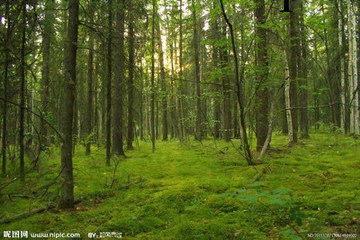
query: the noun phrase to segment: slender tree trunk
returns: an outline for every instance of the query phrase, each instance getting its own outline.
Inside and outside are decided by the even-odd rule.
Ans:
[[[288,141],[289,143],[293,143],[294,141],[294,135],[293,131],[294,129],[292,125],[293,123],[291,111],[290,85],[291,85],[290,79],[289,66],[287,58],[287,57],[285,49],[283,52],[283,56],[285,68],[285,100],[286,114],[288,134]]]
[[[47,117],[49,109],[49,105],[50,83],[50,62],[51,40],[53,24],[53,15],[51,9],[53,6],[53,1],[47,1],[45,5],[45,11],[44,28],[42,36],[43,42],[43,64],[42,68],[41,89],[41,101],[43,117]],[[47,135],[48,133],[47,129],[47,125],[43,119],[40,119],[40,137],[41,145],[48,145]]]
[[[180,121],[179,127],[180,139],[182,141],[184,141],[186,137],[185,125],[184,122],[185,120],[183,94],[184,94],[183,79],[183,19],[182,0],[179,0],[179,52],[179,80],[180,78],[179,90],[178,109],[178,114]]]
[[[121,156],[125,156],[123,148],[123,99],[123,87],[125,79],[125,75],[124,71],[125,67],[124,36],[124,32],[125,28],[124,24],[125,10],[125,0],[116,0],[118,9],[116,13],[116,30],[117,36],[116,41],[116,45],[118,48],[114,59],[114,63],[116,67],[114,74],[114,85],[113,92],[114,90],[113,113],[113,153]]]
[[[94,47],[94,40],[92,32],[90,30],[89,35],[89,47],[88,64],[88,68],[87,77],[88,83],[87,108],[87,118],[85,122],[86,134],[86,146],[85,155],[89,155],[91,151],[91,140],[94,138],[90,136],[93,135],[92,129],[93,113],[93,97],[94,93],[93,86],[93,75]],[[92,2],[90,2],[89,13],[90,16],[93,16],[94,12],[94,7]],[[90,23],[94,24],[93,23],[93,20],[91,17]]]
[[[61,196],[59,204],[60,208],[74,208],[73,176],[72,155],[72,148],[73,118],[74,112],[73,106],[75,101],[76,79],[76,58],[78,34],[78,24],[79,4],[79,0],[68,0],[68,7],[69,15],[68,22],[67,35],[65,53],[65,68],[63,97],[62,114],[62,131],[64,142],[62,143],[61,156],[61,173],[62,177]]]
[[[290,60],[289,67],[290,87],[289,85],[290,91],[291,115],[292,123],[292,138],[290,142],[291,144],[297,142],[298,120],[298,113],[297,104],[298,100],[297,95],[297,83],[298,71],[299,55],[300,53],[299,48],[300,44],[299,31],[299,0],[292,0],[292,4],[294,7],[294,11],[290,13]]]
[[[238,65],[237,53],[236,50],[234,34],[232,25],[229,21],[226,14],[222,0],[220,0],[221,9],[222,9],[223,16],[230,30],[231,39],[235,65],[236,81],[237,98],[239,106],[240,118],[240,122],[242,134],[242,139],[246,161],[247,161],[248,165],[254,165],[252,155],[250,150],[250,146],[248,142],[245,119],[244,108],[243,98],[244,94],[243,88],[243,84],[244,83],[240,82]]]
[[[338,37],[340,53],[340,67],[341,87],[341,114],[340,121],[341,127],[343,130],[345,134],[346,132],[346,114],[346,92],[345,71],[345,59],[344,52],[345,54],[344,47],[344,21],[343,16],[339,13],[338,24]],[[340,13],[342,13],[343,11],[343,4],[342,0],[338,0],[338,8]]]
[[[150,120],[151,136],[152,148],[152,152],[156,151],[155,150],[155,25],[156,11],[157,13],[156,6],[156,0],[153,0],[152,5],[153,3],[152,24],[152,29],[151,56],[151,93]]]
[[[160,26],[160,18],[157,13],[158,22],[157,20],[156,26],[158,42],[159,54],[160,73],[161,93],[161,99],[162,119],[162,140],[167,142],[168,138],[168,112],[167,107],[168,109],[167,102],[167,91],[166,76],[164,58],[164,53],[162,47],[161,31]]]
[[[318,82],[318,78],[316,75],[316,79],[313,82],[313,90],[315,94],[313,96],[314,105],[315,109],[314,110],[314,117],[315,129],[317,130],[319,126],[320,116],[319,100],[318,89],[317,80]],[[316,40],[315,39],[313,43],[314,51],[314,59],[316,63],[318,61],[318,57],[317,53],[318,53]]]
[[[256,111],[256,127],[257,149],[260,152],[264,146],[267,137],[269,122],[268,115],[269,107],[268,105],[269,103],[268,76],[267,44],[267,31],[264,27],[265,21],[265,0],[257,0],[255,1],[257,8],[255,9],[256,27],[256,34],[258,38],[257,45],[256,58],[255,60],[257,69],[257,73],[258,79],[256,83],[260,85],[256,93],[256,104],[257,102]]]
[[[179,137],[178,128],[179,121],[178,120],[176,108],[177,104],[176,105],[177,99],[176,101],[175,74],[175,67],[174,56],[174,52],[176,52],[176,46],[175,48],[176,41],[174,41],[174,36],[175,34],[173,29],[172,29],[170,30],[169,31],[169,48],[170,52],[171,72],[171,106],[171,110],[170,114],[171,118],[170,122],[171,126],[171,138],[174,139],[175,137]],[[169,19],[167,19],[169,24]],[[170,26],[167,27],[170,29]]]
[[[6,28],[6,35],[4,47],[5,56],[4,77],[3,87],[4,87],[3,113],[2,144],[2,169],[3,177],[5,177],[7,172],[6,166],[7,162],[7,151],[8,137],[7,133],[8,129],[7,119],[8,105],[8,74],[9,70],[10,52],[8,44],[10,40],[10,29],[11,25],[10,12],[10,2],[6,0],[5,13],[5,17],[7,21]]]
[[[25,144],[24,140],[25,128],[25,108],[26,82],[25,69],[26,61],[25,57],[26,35],[26,8],[27,2],[28,1],[24,0],[22,2],[22,32],[21,55],[21,61],[20,70],[21,78],[20,76],[21,81],[20,96],[20,121],[19,138],[20,154],[19,159],[20,157],[20,177],[21,181],[25,181],[25,166],[24,162]]]
[[[128,34],[129,42],[129,64],[128,93],[128,122],[127,145],[127,149],[130,150],[134,149],[132,145],[134,138],[134,79],[135,57],[135,48],[134,43],[135,45],[134,24],[134,20],[135,14],[133,4],[130,0],[128,4],[129,8],[129,36]]]
[[[359,118],[359,90],[358,75],[357,60],[358,62],[357,55],[357,46],[356,25],[357,27],[355,12],[356,14],[357,7],[353,1],[347,0],[348,8],[348,23],[349,55],[348,73],[349,77],[349,87],[350,93],[349,91],[350,101],[350,133],[355,134],[360,134],[359,123],[360,119]]]
[[[108,5],[108,24],[107,47],[107,51],[106,62],[107,66],[106,87],[107,91],[106,102],[106,165],[110,167],[111,151],[111,130],[112,108],[112,26],[113,28],[112,19],[112,6],[113,8],[112,0],[109,0]]]
[[[301,100],[299,101],[300,109],[300,120],[301,138],[309,138],[308,123],[308,101],[307,78],[307,46],[305,29],[304,20],[304,8],[302,0],[299,0],[301,8],[300,19],[300,30],[301,28],[300,35],[300,43],[301,50],[300,48],[299,71],[299,97]]]
[[[214,127],[213,131],[214,133],[214,137],[215,139],[219,139],[221,135],[220,136],[221,118],[220,97],[219,95],[221,91],[220,77],[216,74],[220,66],[219,64],[220,60],[219,55],[219,48],[217,45],[220,39],[220,33],[218,21],[218,14],[216,14],[217,9],[216,8],[216,4],[217,4],[216,0],[213,1],[213,6],[212,11],[215,12],[211,15],[214,16],[211,20],[212,34],[213,41],[212,48],[212,62],[214,69],[215,74],[214,75],[214,81],[213,92],[214,90],[213,96],[214,94],[213,101],[213,109]]]
[[[140,91],[139,95],[140,100],[139,113],[139,135],[141,140],[144,140],[144,115],[144,98],[143,94],[144,84],[143,74],[144,70],[143,67],[142,62],[141,60],[140,71],[141,75],[140,80]]]
[[[228,51],[225,47],[220,50],[220,57],[222,76],[222,82],[223,104],[223,138],[226,142],[230,141],[232,133],[231,122],[231,96],[230,77],[229,75],[226,71],[227,66],[230,64]],[[222,34],[225,40],[226,38],[227,40],[226,33],[226,25],[224,25]]]
[[[196,1],[192,0],[192,9],[193,31],[193,38],[194,56],[195,74],[196,96],[196,114],[195,135],[195,140],[201,141],[203,136],[202,121],[202,105],[201,96],[200,63],[200,40],[198,32],[198,25],[196,7],[195,2]]]

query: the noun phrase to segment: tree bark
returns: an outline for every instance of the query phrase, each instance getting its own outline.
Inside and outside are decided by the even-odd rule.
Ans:
[[[192,0],[192,9],[193,31],[193,40],[194,56],[195,74],[196,96],[196,113],[195,134],[195,140],[201,141],[204,135],[202,125],[202,108],[201,93],[200,60],[200,42],[197,15],[195,2],[196,1]]]
[[[360,121],[359,116],[359,90],[357,61],[357,51],[356,20],[355,12],[357,7],[353,1],[347,0],[348,8],[348,34],[349,48],[348,52],[349,56],[348,70],[349,80],[350,112],[350,133],[355,134],[360,134],[359,121]]]
[[[285,90],[284,88],[285,94],[285,98],[286,114],[288,134],[288,143],[290,143],[290,144],[294,142],[293,131],[294,129],[292,125],[293,123],[291,111],[291,107],[290,88],[290,79],[289,66],[287,58],[286,52],[284,49],[283,54],[283,56],[285,68]]]
[[[112,16],[112,6],[113,8],[112,0],[109,0],[108,5],[108,23],[107,48],[106,63],[107,67],[106,84],[107,93],[106,98],[106,149],[106,165],[110,167],[111,151],[111,134],[112,105],[112,28],[113,26],[112,21],[113,23]]]
[[[157,13],[156,6],[156,0],[153,0],[152,5],[152,29],[151,56],[151,92],[150,121],[151,136],[152,148],[152,152],[156,151],[155,150],[155,25],[156,11]]]
[[[160,75],[161,91],[161,100],[162,120],[162,140],[167,142],[168,138],[168,122],[167,91],[166,75],[165,68],[164,57],[164,53],[162,47],[161,31],[160,26],[160,17],[157,13],[158,22],[157,20],[156,26],[158,42],[159,54]]]
[[[256,26],[256,35],[258,38],[256,49],[256,56],[255,60],[257,73],[255,74],[258,76],[257,83],[259,86],[256,92],[256,127],[257,149],[260,152],[264,146],[267,136],[269,125],[269,121],[268,117],[269,105],[268,74],[267,46],[267,31],[264,27],[265,21],[265,0],[255,0],[256,6],[257,6],[255,10]]]
[[[289,88],[290,94],[291,112],[292,126],[292,139],[289,139],[290,144],[297,142],[298,120],[298,111],[297,106],[298,102],[297,93],[297,83],[298,71],[299,55],[300,53],[299,48],[300,44],[299,31],[299,0],[293,0],[292,3],[294,11],[290,13],[290,57],[289,70],[290,84]]]
[[[62,177],[61,196],[59,204],[59,207],[63,209],[68,208],[74,208],[73,176],[72,155],[72,147],[73,119],[74,111],[73,107],[75,99],[76,75],[76,58],[78,34],[78,24],[79,4],[79,0],[68,0],[68,9],[69,13],[67,33],[65,53],[65,59],[64,83],[62,113],[62,132],[64,140],[62,144],[61,155],[61,166],[62,170],[61,173]]]
[[[125,0],[116,0],[118,8],[116,14],[116,31],[117,35],[116,42],[117,49],[114,60],[115,67],[114,78],[114,85],[113,92],[114,90],[113,113],[113,153],[121,156],[125,156],[123,148],[123,90],[125,78],[124,70],[125,68],[125,63],[124,40],[124,32],[125,28],[124,24],[125,10]]]
[[[346,91],[345,70],[345,61],[344,40],[344,21],[343,16],[339,13],[338,24],[338,37],[340,53],[340,66],[341,90],[340,88],[341,94],[341,112],[340,123],[342,130],[343,128],[344,133],[346,133],[346,125],[347,119],[346,108]],[[338,0],[338,8],[340,13],[342,13],[343,11],[343,4],[342,0]]]
[[[299,17],[300,25],[300,48],[299,71],[299,80],[298,80],[300,88],[299,89],[299,97],[301,100],[299,101],[300,111],[300,126],[301,138],[309,138],[308,121],[308,101],[307,78],[307,46],[305,29],[304,20],[304,8],[302,0],[300,0],[300,4],[301,12]]]
[[[25,182],[25,165],[24,161],[25,145],[24,139],[25,129],[25,115],[26,81],[26,74],[25,69],[26,61],[25,57],[26,37],[26,14],[26,8],[27,2],[28,1],[24,0],[22,2],[22,31],[21,50],[21,54],[20,77],[21,81],[20,94],[20,117],[19,121],[20,121],[19,135],[20,157],[19,155],[20,161],[20,177],[21,181]]]
[[[179,130],[180,140],[183,141],[186,139],[186,133],[184,121],[185,121],[184,106],[183,96],[184,92],[183,81],[182,83],[183,77],[183,13],[182,6],[183,8],[182,0],[179,0],[179,52],[179,77],[180,81],[179,86],[178,109],[179,122],[180,122],[179,126]]]
[[[93,34],[90,30],[89,33],[89,45],[88,66],[87,78],[88,82],[87,86],[88,90],[87,101],[87,118],[85,122],[86,136],[86,145],[85,154],[88,155],[91,153],[91,140],[94,138],[90,136],[93,135],[92,129],[93,113],[93,91],[94,93],[93,86],[93,76],[94,48],[94,41]],[[93,16],[94,12],[94,7],[92,2],[89,2],[90,6],[89,7],[89,16]],[[91,18],[90,23],[93,24],[93,20],[92,17],[89,18]]]
[[[227,142],[231,140],[232,131],[231,122],[231,86],[230,82],[231,74],[229,74],[227,70],[226,71],[228,65],[230,64],[229,58],[229,54],[227,49],[227,45],[221,47],[219,54],[220,65],[222,74],[221,73],[222,83],[223,106],[223,132],[222,136],[225,141]],[[227,41],[227,39],[226,22],[224,22],[222,33],[221,33],[223,40]]]
[[[134,139],[134,79],[135,57],[135,45],[134,22],[135,13],[132,1],[129,1],[128,5],[129,7],[129,36],[128,34],[129,42],[129,65],[128,70],[129,68],[128,89],[128,120],[127,145],[127,149],[130,150],[134,149],[132,144]]]
[[[42,112],[45,118],[47,117],[49,109],[50,79],[50,67],[51,45],[51,41],[53,22],[54,17],[53,16],[51,9],[53,6],[53,1],[47,1],[45,5],[45,15],[42,38],[43,40],[43,64],[42,68],[41,89],[41,98]],[[41,145],[48,145],[47,134],[48,134],[47,125],[42,118],[40,121],[40,137]]]
[[[10,40],[10,29],[11,25],[10,12],[10,2],[6,0],[5,11],[5,17],[7,21],[6,28],[6,32],[4,48],[5,55],[4,74],[4,81],[3,83],[4,91],[3,110],[3,116],[2,137],[2,171],[3,177],[5,177],[7,172],[6,163],[7,165],[7,150],[8,138],[7,131],[8,123],[7,125],[8,99],[8,77],[9,67],[10,55],[9,48],[8,44]]]
[[[221,124],[221,118],[220,97],[219,95],[221,91],[220,77],[219,76],[218,71],[220,68],[220,63],[219,65],[220,60],[219,55],[219,48],[217,45],[220,40],[220,32],[218,20],[218,14],[215,12],[217,11],[216,4],[216,0],[214,0],[213,3],[212,13],[211,16],[215,16],[211,19],[212,37],[213,42],[212,45],[212,64],[214,68],[214,73],[213,98],[213,117],[214,121],[213,134],[215,139],[219,139],[221,136],[220,132]]]

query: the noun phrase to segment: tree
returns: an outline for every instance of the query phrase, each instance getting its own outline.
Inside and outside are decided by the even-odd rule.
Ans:
[[[128,50],[129,54],[129,65],[128,70],[129,68],[128,87],[128,124],[127,143],[127,147],[128,151],[133,149],[132,143],[134,139],[134,83],[134,79],[135,57],[135,48],[134,44],[135,44],[134,21],[135,16],[134,5],[132,1],[129,1],[128,5],[129,19],[129,33],[128,38],[129,46]]]
[[[256,65],[257,85],[258,83],[256,94],[256,128],[257,146],[257,150],[260,151],[263,147],[267,137],[269,121],[268,116],[269,100],[268,79],[268,71],[267,48],[267,31],[264,26],[265,22],[265,0],[255,0],[256,7],[255,11],[256,25],[256,35],[258,40],[256,43],[256,50],[255,61]]]
[[[21,55],[20,76],[21,80],[20,95],[20,118],[19,116],[20,124],[19,135],[20,157],[20,177],[23,182],[25,179],[25,165],[24,161],[25,147],[24,137],[25,131],[25,101],[26,95],[25,97],[26,89],[26,77],[25,68],[26,62],[25,58],[26,36],[26,21],[27,23],[26,10],[27,2],[28,1],[24,0],[22,2],[22,28],[21,32],[22,36],[21,45]]]
[[[236,81],[236,91],[239,108],[240,116],[240,122],[242,137],[242,141],[244,150],[245,158],[249,166],[250,165],[254,165],[254,164],[248,141],[246,126],[245,120],[244,107],[244,102],[243,97],[244,95],[243,86],[242,82],[240,82],[238,65],[238,61],[236,48],[235,43],[234,33],[232,25],[227,17],[225,10],[224,5],[222,0],[220,0],[220,3],[222,11],[223,16],[230,30],[230,34],[231,38],[233,54],[234,57]]]
[[[4,78],[3,85],[4,89],[3,110],[3,114],[2,137],[2,173],[5,178],[7,171],[6,167],[7,161],[7,157],[8,133],[7,135],[8,127],[7,121],[8,115],[8,89],[9,81],[8,77],[10,56],[10,52],[9,48],[11,28],[10,7],[10,2],[6,0],[5,11],[5,19],[7,20],[5,37],[4,46],[5,57],[4,72]]]
[[[151,44],[151,90],[150,117],[151,141],[152,143],[152,152],[156,151],[155,150],[155,19],[157,14],[156,5],[156,0],[153,0],[152,5],[152,28],[151,35],[152,39]]]
[[[59,204],[59,208],[73,208],[74,205],[73,180],[72,151],[72,145],[73,121],[74,111],[73,106],[75,101],[76,73],[76,55],[77,51],[78,29],[79,19],[78,21],[79,9],[79,0],[69,0],[68,5],[68,12],[69,12],[66,43],[64,58],[65,65],[64,74],[64,85],[62,101],[62,123],[63,127],[62,128],[63,140],[61,152],[61,173],[62,179],[61,196]]]
[[[48,115],[49,108],[50,80],[50,71],[51,43],[51,39],[53,35],[53,25],[54,17],[51,9],[54,5],[53,1],[47,1],[45,4],[45,16],[43,24],[43,31],[42,35],[43,43],[43,49],[42,53],[43,59],[42,71],[41,84],[41,102],[42,112],[45,119]],[[47,125],[42,117],[40,120],[40,136],[41,144],[48,145],[47,135],[48,135]]]
[[[111,128],[112,110],[111,105],[112,107],[112,25],[113,27],[112,20],[112,6],[113,8],[112,0],[109,0],[108,5],[108,23],[107,28],[108,26],[107,32],[108,30],[107,37],[107,45],[106,64],[107,68],[106,79],[106,90],[107,88],[106,94],[107,92],[106,99],[106,153],[106,165],[110,167],[111,149]]]
[[[220,32],[218,20],[219,18],[217,11],[218,11],[217,7],[217,0],[214,0],[212,4],[211,14],[212,18],[210,19],[212,35],[212,62],[214,69],[212,74],[214,79],[213,90],[214,91],[213,96],[213,113],[214,125],[213,134],[216,139],[220,138],[221,117],[220,98],[219,94],[221,91],[220,76],[219,71],[221,66],[219,66],[220,58],[219,42],[220,40]]]
[[[348,35],[349,47],[348,52],[349,60],[348,65],[349,85],[350,107],[350,133],[356,134],[360,134],[360,126],[359,121],[360,123],[359,106],[359,90],[358,73],[357,60],[358,62],[357,55],[357,45],[356,26],[357,26],[356,22],[356,18],[355,14],[357,10],[357,7],[353,1],[347,0],[348,8]]]
[[[308,119],[308,100],[307,77],[308,73],[307,66],[307,45],[305,29],[304,20],[304,8],[302,0],[298,0],[300,1],[300,11],[299,17],[300,33],[300,52],[299,67],[298,65],[299,71],[299,97],[301,100],[299,101],[300,113],[300,122],[301,138],[309,138]]]
[[[292,139],[289,139],[291,145],[292,144],[297,142],[298,120],[298,115],[297,100],[298,102],[297,93],[297,84],[299,56],[300,52],[299,50],[300,46],[299,23],[299,0],[292,1],[294,11],[289,13],[290,15],[290,49],[289,74],[290,84],[289,88],[290,94],[290,103],[292,124]]]
[[[202,138],[204,134],[203,131],[202,124],[202,113],[203,115],[201,96],[201,90],[200,69],[200,39],[198,26],[199,24],[197,18],[197,10],[196,12],[197,7],[194,0],[192,0],[192,9],[193,31],[193,38],[194,56],[195,74],[196,96],[196,116],[195,135],[195,139],[199,141],[201,141]]]
[[[87,112],[86,110],[87,115],[85,123],[86,135],[86,146],[85,155],[89,155],[91,151],[91,137],[93,133],[92,129],[93,113],[93,91],[94,93],[93,86],[93,75],[94,47],[94,40],[93,36],[92,31],[89,31],[89,50],[88,57],[87,70],[88,68],[87,74],[87,78],[88,82],[87,87],[88,92],[87,97]],[[90,2],[89,11],[90,20],[90,24],[93,25],[93,20],[92,16],[94,15],[94,7],[92,2]]]
[[[116,23],[116,33],[117,35],[115,43],[117,47],[117,49],[114,60],[114,63],[116,66],[114,73],[114,86],[113,91],[114,95],[113,106],[113,151],[116,155],[125,156],[123,148],[123,90],[125,78],[125,72],[124,74],[125,67],[124,36],[124,32],[125,28],[124,24],[125,16],[125,0],[117,0]]]
[[[158,45],[160,72],[161,95],[161,100],[162,120],[162,140],[167,142],[168,138],[168,118],[167,93],[166,73],[165,71],[164,54],[162,44],[161,34],[160,21],[161,19],[159,15],[157,15],[157,20],[156,26]]]

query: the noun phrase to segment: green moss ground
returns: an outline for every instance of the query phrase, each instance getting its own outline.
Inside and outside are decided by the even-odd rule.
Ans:
[[[106,232],[111,231],[122,232],[124,239],[268,239],[300,239],[291,226],[295,227],[304,236],[313,233],[356,233],[359,237],[359,194],[360,140],[335,134],[312,134],[310,138],[291,148],[286,146],[286,136],[275,135],[272,142],[272,148],[263,160],[269,163],[271,171],[267,173],[258,181],[254,182],[254,176],[265,167],[264,163],[250,168],[231,143],[211,140],[182,144],[176,141],[158,142],[156,152],[152,154],[150,143],[140,142],[134,151],[127,152],[128,158],[121,159],[114,178],[114,161],[111,167],[105,167],[104,149],[93,147],[91,156],[85,156],[82,146],[77,147],[74,159],[75,197],[82,200],[76,210],[66,211],[53,210],[7,224],[0,225],[0,234],[5,230],[27,230],[31,232],[80,232],[84,240],[89,232]],[[24,188],[18,181],[12,184],[0,193],[0,218],[10,217],[30,209],[45,205],[51,201],[56,202],[59,194],[59,184],[55,184],[46,191],[40,188],[55,177],[59,168],[59,152],[55,149],[43,161],[43,172],[29,174]],[[32,199],[8,198],[7,194],[17,194],[32,195],[38,198]],[[233,140],[234,145],[238,146],[238,140]]]

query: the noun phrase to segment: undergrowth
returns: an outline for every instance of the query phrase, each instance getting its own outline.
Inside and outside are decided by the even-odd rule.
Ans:
[[[81,201],[72,211],[62,211],[54,209],[0,226],[0,233],[10,230],[27,230],[32,233],[43,232],[80,232],[84,240],[89,232],[122,232],[124,239],[300,239],[314,233],[340,233],[359,234],[359,189],[358,170],[360,166],[360,140],[336,134],[321,134],[311,134],[311,139],[304,139],[297,145],[290,148],[286,146],[286,137],[275,134],[269,152],[262,160],[270,165],[271,171],[263,175],[259,181],[254,181],[254,176],[266,165],[248,166],[233,146],[238,146],[238,140],[233,140],[233,144],[221,141],[207,140],[200,143],[192,141],[183,144],[177,141],[158,142],[155,154],[151,150],[151,144],[147,142],[140,142],[134,151],[126,151],[128,158],[120,159],[115,172],[116,158],[112,162],[112,166],[106,168],[103,148],[93,147],[91,156],[85,156],[83,146],[77,146],[74,159],[75,197]],[[28,173],[25,185],[16,180],[0,192],[0,218],[7,218],[25,211],[57,202],[60,192],[59,175],[59,149],[54,148],[42,159],[40,170]],[[13,179],[9,177],[2,180],[3,184]],[[29,198],[17,197],[16,195],[28,196]]]

